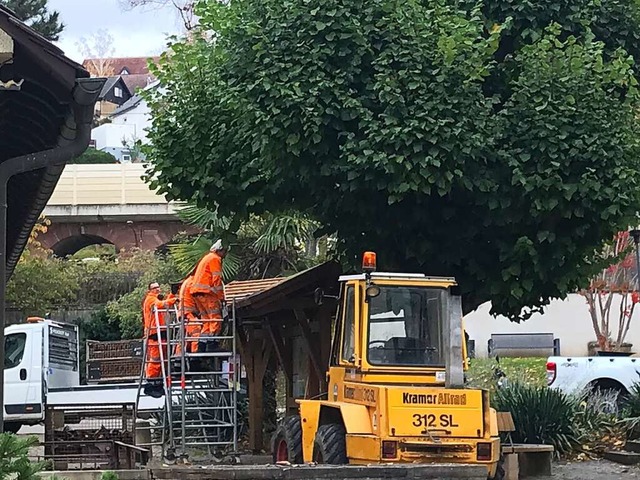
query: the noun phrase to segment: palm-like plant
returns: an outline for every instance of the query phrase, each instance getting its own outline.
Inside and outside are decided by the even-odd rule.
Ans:
[[[193,206],[187,206],[178,213],[181,219],[187,223],[198,226],[205,232],[192,241],[170,245],[169,250],[180,270],[185,274],[192,270],[199,260],[207,252],[214,238],[222,238],[232,247],[223,264],[223,275],[226,281],[236,278],[244,279],[253,278],[261,278],[296,272],[313,264],[315,255],[308,246],[315,245],[314,233],[318,228],[319,224],[309,217],[299,212],[287,212],[279,214],[265,214],[261,216],[251,216],[247,221],[235,226],[231,219],[219,215],[213,211]]]
[[[0,435],[0,478],[15,478],[23,480],[34,480],[39,478],[37,474],[44,468],[45,464],[41,462],[34,462],[29,459],[29,449],[37,445],[39,440],[35,437],[21,438],[12,434],[5,433]]]

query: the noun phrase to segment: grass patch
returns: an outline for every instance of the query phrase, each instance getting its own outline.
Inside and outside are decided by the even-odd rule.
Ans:
[[[500,368],[507,374],[507,379],[511,382],[517,381],[524,384],[539,387],[546,386],[546,358],[500,358]],[[471,359],[467,373],[468,385],[472,388],[480,388],[495,392],[495,382],[493,378],[493,368],[497,365],[494,358],[488,359]]]

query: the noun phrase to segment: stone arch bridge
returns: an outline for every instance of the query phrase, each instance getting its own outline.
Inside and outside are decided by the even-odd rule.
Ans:
[[[43,213],[51,222],[48,231],[37,238],[44,247],[52,250],[55,255],[62,257],[70,255],[87,246],[94,244],[113,244],[117,250],[136,248],[154,250],[167,244],[179,233],[196,233],[197,229],[181,222],[176,213],[179,206],[166,201],[163,196],[155,194],[141,178],[145,170],[142,164],[100,164],[96,165],[67,165]]]

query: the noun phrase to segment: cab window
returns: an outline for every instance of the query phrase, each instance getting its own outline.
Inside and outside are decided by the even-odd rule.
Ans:
[[[442,331],[444,314],[441,300],[440,289],[419,287],[383,286],[379,295],[370,300],[369,305],[368,361],[372,365],[440,366],[444,364],[443,347],[443,335]]]
[[[23,358],[26,344],[26,333],[17,333],[15,334],[10,334],[5,337],[5,351],[4,368],[8,369],[16,367],[20,364]]]
[[[355,351],[355,290],[353,286],[349,286],[346,291],[344,312],[345,312],[343,325],[342,360],[353,364]]]

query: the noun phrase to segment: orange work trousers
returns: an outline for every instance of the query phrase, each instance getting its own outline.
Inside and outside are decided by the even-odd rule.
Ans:
[[[187,338],[196,338],[200,337],[201,325],[196,317],[193,314],[189,313],[185,315],[185,333]],[[187,352],[193,353],[197,352],[197,341],[191,340],[187,340],[186,343],[187,349],[186,347]],[[182,345],[178,343],[175,350],[177,355],[181,354],[182,349]]]
[[[145,371],[146,377],[147,379],[162,378],[162,365],[160,347],[160,342],[155,339],[147,338],[147,349]],[[165,341],[163,341],[162,346],[163,350],[162,354],[165,361],[165,368],[166,370],[167,350],[167,346]]]
[[[222,320],[221,303],[219,297],[213,294],[195,294],[194,298],[197,310],[200,312],[200,322],[199,329],[195,329],[190,336],[195,337],[203,337],[219,335],[222,327]],[[198,341],[192,342],[192,352],[198,352]]]

